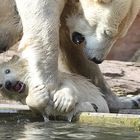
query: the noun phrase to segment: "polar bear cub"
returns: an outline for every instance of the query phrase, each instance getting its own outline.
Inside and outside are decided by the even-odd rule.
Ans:
[[[55,116],[60,115],[65,117],[70,121],[75,114],[79,112],[109,112],[108,106],[102,94],[96,86],[95,86],[91,83],[85,78],[84,77],[73,74],[64,73],[60,72],[61,80],[60,78],[59,89],[58,88],[57,91],[50,92],[50,99],[49,103],[46,104],[46,106],[45,110],[40,110],[40,112],[49,116]],[[10,61],[1,63],[0,66],[0,79],[1,91],[2,95],[7,97],[10,99],[17,100],[25,104],[28,102],[28,91],[29,80],[28,74],[26,70],[27,65],[26,61],[18,57],[19,56],[14,56]],[[34,95],[30,95],[33,97],[29,99],[32,99],[32,104],[36,104],[36,100],[34,100],[34,96],[36,96],[36,92],[36,91],[33,91]],[[40,86],[36,88],[37,91],[41,90],[41,92],[43,87]],[[44,98],[41,93],[39,97],[37,94],[38,98],[42,99]],[[37,92],[38,95],[40,93],[38,92]]]

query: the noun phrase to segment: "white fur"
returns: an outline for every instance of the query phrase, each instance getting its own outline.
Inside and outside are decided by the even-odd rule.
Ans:
[[[51,98],[51,100],[46,104],[45,113],[49,116],[62,116],[66,117],[67,120],[71,121],[74,115],[75,116],[77,113],[82,112],[103,112],[108,113],[109,111],[108,106],[102,94],[97,87],[96,87],[91,83],[83,77],[75,75],[64,73],[59,73],[62,75],[60,85],[58,90],[53,92],[50,94]],[[34,94],[32,94],[30,99],[33,99],[29,102],[32,102],[32,106],[36,106],[36,101],[39,101],[40,105],[43,104],[40,102],[44,100],[42,99],[45,98],[45,95],[39,93],[38,91],[44,89],[42,86],[38,87],[37,91],[34,91]],[[97,111],[94,107],[94,104],[97,108]],[[27,102],[29,95],[26,99],[26,103]],[[42,112],[44,112],[44,110],[39,110]],[[37,97],[36,95],[37,93],[38,95]]]
[[[2,95],[9,98],[10,99],[20,101],[25,104],[26,102],[30,102],[32,108],[33,105],[37,109],[39,104],[40,106],[39,111],[44,114],[46,115],[52,116],[50,115],[56,116],[58,115],[66,117],[70,122],[74,115],[80,112],[96,112],[94,111],[101,112],[109,112],[108,106],[102,94],[96,86],[95,86],[86,79],[84,77],[73,74],[71,74],[63,73],[59,72],[61,78],[58,90],[50,93],[50,98],[49,102],[45,102],[47,103],[42,106],[42,102],[44,102],[44,98],[46,98],[45,91],[44,92],[44,94],[40,94],[40,91],[44,90],[45,90],[43,85],[42,87],[42,85],[32,89],[31,88],[32,91],[29,95],[28,87],[29,79],[28,74],[26,68],[28,64],[25,60],[21,59],[18,58],[20,57],[13,57],[13,59],[7,62],[1,63],[0,66],[0,85],[2,85],[1,91]],[[140,106],[140,95],[138,95],[131,98],[121,97],[120,99],[120,103],[119,105],[123,108],[132,108],[133,103],[137,104],[137,108],[139,108]],[[5,88],[5,82],[10,80],[13,84],[17,82],[17,81],[21,81],[26,84],[26,88],[24,92],[25,93],[19,93],[12,91],[14,90],[9,90]],[[10,71],[7,75],[5,72],[8,68]],[[37,104],[36,104],[37,101],[39,103]]]
[[[69,27],[71,35],[74,32],[78,32],[85,36],[85,41],[86,39],[84,51],[87,56],[91,59],[95,58],[100,61],[103,61],[109,52],[111,48],[118,38],[123,37],[127,32],[134,20],[139,11],[140,7],[140,0],[111,0],[113,1],[105,0],[80,0],[81,4],[79,8],[79,12],[78,14],[68,18],[68,22],[67,23]]]
[[[26,100],[29,106],[37,108],[44,107],[49,100],[49,93],[53,90],[57,89],[58,79],[58,58],[59,36],[59,28],[60,24],[59,22],[60,16],[64,6],[65,0],[33,0],[35,1],[23,0],[25,1],[16,0],[17,7],[22,20],[23,28],[23,36],[18,50],[22,52],[22,57],[27,59],[28,63],[28,70],[30,78],[30,83],[29,94],[33,95],[32,90],[33,92],[32,88],[35,88],[39,86],[43,86],[44,88],[36,93],[36,105],[30,104],[30,100]],[[43,98],[45,95],[46,97],[42,99],[40,103],[38,96],[42,96],[39,94],[42,94]]]
[[[25,1],[16,0],[16,2],[22,22],[23,26],[23,37],[21,41],[19,49],[22,53],[22,57],[28,59],[28,71],[30,78],[30,84],[29,95],[33,95],[36,101],[34,105],[31,104],[32,96],[29,96],[27,99],[28,105],[36,108],[40,108],[45,107],[50,98],[50,93],[57,90],[59,87],[61,76],[58,76],[58,66],[57,61],[58,57],[59,35],[59,28],[60,24],[59,21],[61,13],[65,4],[65,0],[33,0],[35,1],[23,0]],[[74,16],[75,20],[71,20],[70,25],[70,31],[78,31],[83,34],[84,34],[87,42],[86,46],[84,50],[87,55],[91,58],[95,57],[100,60],[104,59],[116,39],[124,35],[133,21],[135,17],[139,10],[140,4],[140,0],[90,0],[81,0],[82,13],[75,18],[75,14]],[[124,25],[118,34],[118,28],[123,19],[127,16],[128,15]],[[34,90],[38,92],[35,94],[31,92]],[[71,94],[69,94],[68,98],[65,100],[69,100],[69,95],[71,98]],[[66,91],[64,87],[64,96]],[[72,96],[73,97],[72,101],[76,98]],[[39,89],[38,87],[44,87]],[[63,99],[63,95],[62,97],[59,99]],[[44,97],[43,99],[39,97]],[[94,44],[94,46],[91,45]]]
[[[22,58],[24,58],[28,61],[27,70],[29,74],[29,93],[26,99],[26,103],[32,108],[37,109],[41,111],[45,108],[49,101],[52,93],[56,93],[54,96],[54,107],[61,112],[65,111],[69,111],[75,108],[75,105],[80,101],[77,101],[77,97],[78,90],[75,90],[74,85],[72,86],[71,80],[67,80],[62,84],[61,89],[56,92],[58,88],[60,89],[61,80],[63,76],[58,74],[58,58],[59,36],[59,25],[60,27],[59,19],[65,3],[65,0],[50,0],[52,1],[44,0],[38,0],[30,1],[26,0],[22,1],[16,0],[17,7],[20,15],[23,27],[23,36],[19,46],[19,50],[21,53]],[[64,107],[61,109],[60,104]]]
[[[13,59],[8,62],[3,62],[5,63],[0,64],[0,83],[2,86],[2,95],[3,95],[11,99],[17,100],[30,105],[31,109],[33,107],[37,109],[42,113],[51,116],[51,115],[56,116],[58,115],[66,117],[70,122],[72,118],[76,113],[77,113],[85,111],[88,112],[109,112],[108,106],[102,94],[96,86],[95,86],[91,83],[85,78],[74,74],[70,74],[58,72],[61,77],[59,87],[60,88],[56,91],[50,92],[50,98],[49,102],[44,102],[44,100],[47,100],[45,89],[43,85],[38,86],[35,88],[29,89],[33,91],[29,93],[28,87],[29,88],[28,82],[29,84],[29,79],[28,74],[26,68],[28,64],[23,59],[19,59],[15,57]],[[15,92],[11,89],[6,89],[5,85],[6,81],[10,81],[13,84],[19,81],[26,83],[26,89],[23,93],[19,93]],[[5,72],[8,68],[10,71],[7,75]],[[44,91],[43,93],[42,95],[42,91]]]

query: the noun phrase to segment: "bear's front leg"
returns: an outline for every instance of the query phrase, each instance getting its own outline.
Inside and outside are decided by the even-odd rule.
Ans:
[[[77,98],[75,91],[68,86],[67,86],[65,87],[64,87],[57,91],[54,95],[53,99],[54,105],[54,109],[55,109],[60,112],[65,113],[63,112],[68,112],[72,111],[75,107],[77,103],[78,99]]]
[[[34,107],[36,109],[41,111],[41,109],[45,108],[47,106],[48,100],[48,96],[46,96],[46,94],[45,87],[43,85],[39,85],[41,86],[38,86],[32,89],[30,87],[30,91],[31,90],[29,95],[27,96],[26,100],[26,104],[30,106],[31,108]]]
[[[19,47],[19,51],[21,51],[22,55],[22,57],[26,59],[28,63],[27,68],[27,73],[29,76],[29,93],[26,101],[29,106],[36,109],[44,108],[48,102],[49,102],[50,98],[49,94],[51,91],[56,89],[59,81],[58,78],[58,58],[59,36],[59,29],[60,23],[59,25],[60,16],[64,6],[65,2],[65,0],[32,0],[34,1],[28,0],[16,0],[17,7],[22,21],[23,29],[23,36]],[[43,88],[37,89],[41,86]]]

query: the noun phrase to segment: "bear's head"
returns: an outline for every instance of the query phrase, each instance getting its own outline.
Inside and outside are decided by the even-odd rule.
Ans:
[[[28,93],[28,76],[26,70],[27,66],[27,62],[23,59],[16,55],[15,55],[8,61],[0,63],[0,91],[3,96],[13,100],[21,101],[21,102],[25,103],[25,99]]]
[[[76,44],[84,43],[84,47],[83,50],[86,56],[91,60],[98,64],[102,62],[105,58],[109,52],[111,48],[116,41],[117,40],[125,35],[135,18],[139,11],[140,7],[140,0],[110,0],[107,2],[101,2],[97,0],[80,0],[80,3],[79,8],[77,13],[73,15],[68,17],[67,22],[70,32],[70,34],[72,41]]]

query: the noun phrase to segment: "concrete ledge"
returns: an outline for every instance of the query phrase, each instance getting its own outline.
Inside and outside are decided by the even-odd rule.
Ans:
[[[74,117],[73,122],[82,123],[94,123],[92,124],[103,126],[101,125],[107,126],[132,127],[136,128],[136,129],[140,130],[140,115],[128,114],[122,114],[104,113],[94,113],[84,112],[79,114],[78,114]],[[41,115],[36,114],[38,115],[33,114],[27,105],[9,104],[0,104],[0,121],[18,121],[22,120],[37,121],[43,121],[43,117],[42,119]],[[62,118],[61,116],[59,117],[58,115],[58,118]],[[129,110],[129,114],[131,111],[132,110]],[[135,110],[133,109],[132,109],[133,111]],[[126,112],[128,112],[127,110]]]
[[[30,121],[30,122],[37,121],[43,121],[43,117],[39,114],[35,114],[31,111],[27,105],[11,104],[0,104],[0,122],[9,122],[13,121],[17,122]]]
[[[129,127],[133,127],[139,130],[140,130],[140,115],[125,114],[121,114],[105,113],[92,113],[84,112],[79,114],[75,117],[74,121],[76,122],[85,123],[91,123],[99,125],[103,125],[108,126],[106,125],[112,126],[116,126]]]

